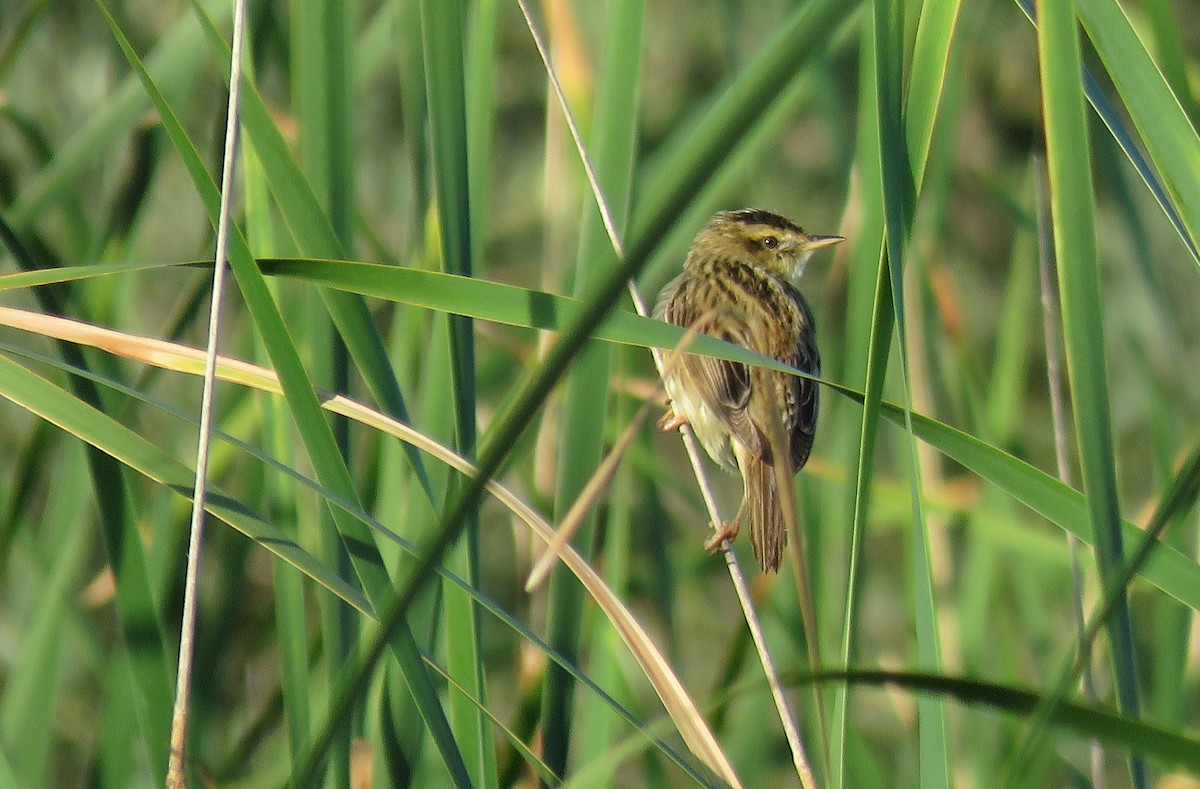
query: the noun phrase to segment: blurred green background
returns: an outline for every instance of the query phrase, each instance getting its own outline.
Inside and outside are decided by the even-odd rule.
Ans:
[[[1078,646],[1075,594],[1090,612],[1102,599],[1117,513],[1143,528],[1163,511],[1173,557],[1131,582],[1094,654],[1098,700],[1118,722],[1055,723],[1042,743],[1027,711],[995,694],[969,706],[944,693],[826,683],[824,738],[815,712],[795,583],[747,568],[769,645],[786,679],[822,786],[1052,786],[1195,785],[1197,698],[1195,470],[1200,404],[1200,314],[1196,310],[1200,177],[1200,6],[1193,2],[1077,0],[1082,59],[1093,92],[1142,170],[1092,109],[1044,122],[1043,84],[1079,94],[1083,83],[1062,46],[1050,56],[1018,2],[543,1],[532,9],[647,299],[679,269],[693,235],[716,209],[756,205],[849,241],[810,262],[801,287],[815,311],[826,379],[868,394],[868,408],[826,388],[814,456],[796,484],[825,666],[919,670],[1048,693]],[[605,617],[564,570],[533,595],[521,589],[540,541],[491,498],[450,521],[465,483],[428,454],[413,458],[378,430],[333,419],[319,427],[301,402],[219,384],[217,426],[256,449],[217,442],[210,479],[231,500],[296,543],[379,612],[418,563],[360,515],[425,548],[445,529],[465,531],[443,564],[514,621],[501,621],[448,580],[424,581],[389,652],[354,692],[339,686],[379,628],[317,579],[213,518],[206,534],[189,761],[193,785],[274,786],[321,760],[315,781],[334,786],[530,785],[573,778],[582,786],[721,785],[690,751]],[[246,131],[234,214],[256,258],[332,258],[470,276],[595,303],[623,279],[521,8],[508,0],[250,2],[248,66],[266,112]],[[85,453],[90,404],[190,469],[194,463],[198,379],[3,328],[0,356],[46,382],[0,376],[0,785],[133,786],[161,784],[178,637],[189,500],[122,455],[142,445],[115,431]],[[39,287],[5,284],[0,303],[204,347],[210,268],[169,266],[212,257],[215,227],[190,163],[221,171],[230,11],[226,3],[140,2],[90,2],[5,0],[0,12],[0,272],[151,262],[164,266]],[[444,277],[389,298],[359,298],[365,274],[349,267],[340,286],[306,270],[256,280],[269,299],[246,294],[246,269],[228,289],[221,352],[275,367],[288,347],[314,384],[409,418],[418,430],[486,460],[494,436],[527,422],[496,455],[497,477],[557,523],[658,382],[646,349],[591,339],[547,396],[524,397],[552,347],[550,333],[504,323],[496,290],[462,310],[485,320],[447,319],[456,281]],[[652,633],[746,786],[799,784],[723,561],[702,551],[708,519],[679,440],[644,427],[574,542]],[[1060,253],[1070,394],[1065,435],[1072,492],[1026,472],[1057,476],[1039,277],[1039,240]],[[955,455],[948,439],[880,419],[879,395],[979,439]],[[189,158],[118,44],[124,35],[199,155]],[[1075,591],[1065,529],[1109,535],[1079,549],[1084,588]],[[350,708],[322,750],[310,749],[334,698]],[[1137,719],[1181,739],[1150,748],[1126,723]],[[735,512],[741,482],[714,472],[722,511]],[[608,696],[553,668],[541,638]],[[1049,150],[1053,225],[1035,198]],[[1093,198],[1095,216],[1071,217],[1072,187]],[[68,404],[60,421],[38,411],[53,393]],[[401,657],[407,643],[454,677]],[[100,384],[79,383],[63,366],[87,366]],[[1090,739],[1105,741],[1100,770],[1089,766]],[[314,491],[263,459],[317,481]],[[1112,434],[1109,451],[1079,438]]]

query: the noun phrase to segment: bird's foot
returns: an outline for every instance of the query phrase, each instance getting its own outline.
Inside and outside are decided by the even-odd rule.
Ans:
[[[686,418],[677,414],[673,408],[669,408],[657,424],[659,429],[663,432],[670,432],[676,430],[689,422]]]
[[[734,520],[722,523],[719,527],[714,535],[706,540],[704,544],[705,549],[710,553],[715,554],[726,550],[725,545],[726,541],[732,542],[738,534],[740,529],[740,522],[735,518]]]

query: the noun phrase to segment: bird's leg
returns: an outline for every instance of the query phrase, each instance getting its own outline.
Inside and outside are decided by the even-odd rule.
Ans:
[[[663,432],[670,432],[676,430],[689,422],[686,418],[676,413],[672,405],[657,423],[659,429]]]
[[[740,518],[735,519],[720,524],[715,534],[704,542],[704,546],[707,551],[713,554],[725,551],[724,543],[727,539],[731,544],[738,534],[740,529]]]

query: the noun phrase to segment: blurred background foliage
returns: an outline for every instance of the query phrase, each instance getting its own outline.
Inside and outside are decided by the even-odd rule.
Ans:
[[[1016,2],[907,3],[891,18],[869,3],[811,3],[815,29],[766,103],[743,107],[744,128],[721,129],[727,149],[664,214],[639,213],[674,184],[694,136],[806,3],[749,0],[543,1],[534,13],[588,147],[616,144],[598,165],[624,234],[649,250],[639,281],[649,299],[677,269],[695,232],[715,209],[753,205],[786,213],[812,232],[844,234],[849,242],[813,260],[801,284],[816,313],[826,379],[864,390],[883,224],[875,66],[881,34],[900,42],[901,84],[908,99],[917,26],[930,5],[954,7],[950,52],[931,68],[946,75],[904,254],[906,348],[894,343],[883,394],[1057,477],[1038,276],[1037,162],[1045,148],[1037,33]],[[616,262],[594,218],[594,202],[520,8],[507,0],[249,3],[252,77],[342,248],[321,252],[268,193],[261,162],[246,165],[237,214],[259,257],[330,257],[454,272],[453,237],[469,241],[469,276],[589,299]],[[23,786],[138,786],[158,782],[166,756],[146,734],[141,682],[174,663],[188,501],[129,470],[107,479],[77,439],[10,401],[0,401],[0,776]],[[797,482],[827,666],[841,666],[848,582],[855,588],[851,665],[916,668],[921,631],[939,647],[935,672],[1045,689],[1076,645],[1069,549],[1061,529],[970,469],[920,444],[921,478],[911,477],[909,434],[885,422],[866,478],[857,467],[863,407],[827,390],[814,456]],[[0,271],[127,262],[197,262],[212,254],[213,230],[193,180],[95,2],[6,0],[0,10],[0,214],[8,227]],[[688,785],[716,780],[690,756],[670,758],[588,689],[554,674],[531,634],[544,637],[676,754],[687,750],[600,614],[565,576],[531,596],[521,591],[537,541],[492,501],[446,563],[528,629],[518,631],[431,583],[408,616],[416,641],[435,662],[475,665],[492,723],[457,705],[440,676],[431,675],[473,783],[527,786],[535,774],[498,728],[507,726],[557,773],[589,785]],[[678,439],[645,428],[577,542],[661,645],[747,786],[784,785],[796,776],[722,562],[701,550],[707,519]],[[373,631],[369,621],[238,533],[214,522],[205,547],[191,762],[196,775],[222,786],[279,785],[305,759],[301,734],[323,721],[342,666]],[[1104,357],[1120,506],[1125,519],[1144,525],[1198,437],[1200,346],[1196,258],[1091,108],[1087,117],[1103,307]],[[993,785],[997,775],[1024,769],[1021,786],[1087,785],[1087,738],[1063,734],[1017,769],[1011,760],[1026,731],[1022,716],[948,702],[920,727],[914,693],[857,687],[850,694],[843,751],[829,786]],[[483,320],[455,330],[442,313],[379,298],[365,301],[416,428],[474,453],[473,413],[483,442],[547,352],[547,334]],[[511,448],[501,478],[556,521],[657,381],[646,350],[593,342]],[[219,172],[226,96],[222,55],[198,30],[191,3],[111,0],[105,7],[150,69],[212,174]],[[377,671],[329,750],[328,785],[438,785],[462,778],[421,720],[394,661]],[[3,291],[3,303],[203,347],[208,273],[175,268]],[[1139,579],[1130,586],[1136,673],[1146,720],[1180,734],[1198,725],[1194,608]],[[408,540],[428,541],[461,485],[427,455],[431,500],[401,448],[375,431],[334,423],[362,508]],[[218,443],[211,478],[224,492],[298,541],[341,577],[359,583],[344,551],[319,536],[330,517],[321,497],[241,448]],[[1200,6],[1188,0],[1125,1],[1121,6],[1193,127],[1200,124]],[[0,352],[72,392],[62,360],[194,415],[199,382],[94,351],[75,359],[48,340],[4,329]],[[314,384],[378,402],[338,341],[317,287],[301,278],[270,281],[290,334]],[[226,384],[218,389],[218,426],[306,476],[319,477],[278,401]],[[795,589],[786,574],[753,582],[768,641],[787,676],[807,671]],[[98,407],[185,464],[194,463],[194,426],[103,386]],[[113,551],[133,534],[148,581],[152,660],[141,659],[114,589]],[[266,363],[257,327],[231,285],[222,352]],[[463,139],[449,139],[430,97],[456,56],[468,75],[442,92],[466,107]],[[1125,106],[1103,57],[1084,36],[1082,59],[1128,133],[1147,121]],[[431,16],[461,25],[462,51],[431,53]],[[1187,515],[1166,536],[1195,570],[1196,515]],[[930,567],[922,577],[910,494],[920,484]],[[1109,786],[1131,781],[1125,748],[1105,752]],[[1100,702],[1113,699],[1107,641],[1096,641]],[[795,692],[811,755],[820,755],[808,690]],[[636,114],[604,110],[605,88],[636,94]],[[857,486],[870,487],[861,544],[852,541]],[[921,589],[931,591],[937,632],[919,630]],[[716,475],[720,503],[731,514],[741,483]],[[1082,553],[1087,607],[1099,600],[1091,554]],[[410,565],[384,540],[379,551],[395,579]],[[450,226],[445,205],[461,197],[471,215]],[[1175,764],[1151,761],[1151,780],[1165,787]],[[200,2],[227,37],[229,9]],[[466,163],[460,193],[440,156]],[[1194,185],[1199,160],[1168,163]],[[105,495],[123,500],[122,512],[103,514]],[[610,74],[632,62],[632,83]],[[911,391],[897,361],[906,354]]]

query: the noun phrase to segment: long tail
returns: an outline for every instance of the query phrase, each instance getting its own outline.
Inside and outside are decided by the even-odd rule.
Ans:
[[[754,552],[764,572],[778,571],[787,541],[787,536],[774,469],[761,460],[748,453],[742,453],[739,459],[745,486],[745,495],[741,513],[748,525],[750,538]]]

